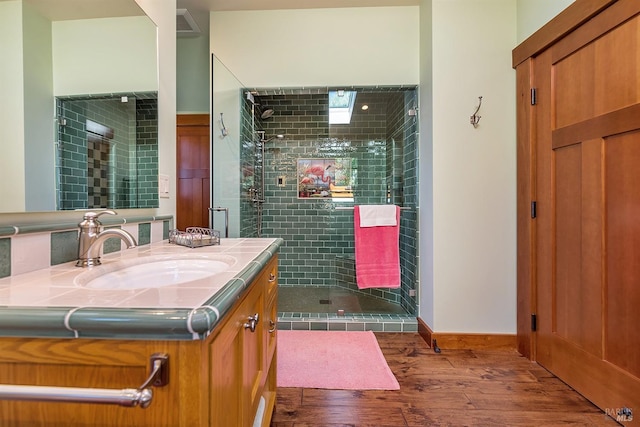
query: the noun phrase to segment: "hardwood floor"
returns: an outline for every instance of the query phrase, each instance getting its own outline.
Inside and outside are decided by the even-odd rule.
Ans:
[[[402,387],[397,391],[357,391],[290,388],[279,388],[271,427],[356,427],[493,426],[614,426],[618,424],[580,395],[540,366],[522,357],[516,351],[498,351],[444,350],[438,355],[430,349],[418,334],[404,333],[376,333],[377,339],[391,369]]]

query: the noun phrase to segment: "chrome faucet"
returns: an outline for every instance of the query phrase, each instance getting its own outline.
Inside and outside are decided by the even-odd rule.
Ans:
[[[97,218],[104,214],[117,215],[115,211],[106,210],[99,213],[91,212],[84,213],[83,221],[78,224],[79,229],[78,242],[78,258],[76,264],[77,267],[87,267],[101,264],[100,258],[103,245],[106,240],[113,237],[120,238],[127,246],[127,248],[134,248],[137,244],[134,238],[131,234],[124,230],[117,228],[103,230],[102,224]]]

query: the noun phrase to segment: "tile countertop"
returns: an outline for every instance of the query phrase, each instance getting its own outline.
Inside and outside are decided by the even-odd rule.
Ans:
[[[9,337],[144,339],[196,340],[205,338],[217,323],[282,245],[283,239],[255,238],[223,238],[220,245],[192,248],[170,244],[166,241],[104,255],[101,267],[83,268],[75,267],[75,261],[15,276],[0,279],[0,336]],[[163,287],[142,287],[134,289],[91,289],[77,283],[77,277],[95,269],[108,269],[110,263],[139,259],[150,256],[194,256],[206,258],[210,254],[221,254],[232,263],[227,270],[210,277]]]

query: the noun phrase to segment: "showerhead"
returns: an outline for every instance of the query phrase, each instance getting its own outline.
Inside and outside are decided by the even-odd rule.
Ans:
[[[266,139],[263,139],[262,143],[266,143],[275,139],[281,140],[284,139],[285,136],[282,134],[279,134],[272,136],[265,140]]]
[[[285,138],[285,134],[277,134],[268,138],[266,136],[266,131],[262,130],[256,131],[260,139],[259,143],[260,142],[263,143],[263,144],[270,141],[274,139],[278,139],[280,140]]]
[[[261,117],[263,119],[267,119],[274,115],[274,110],[272,109],[267,109],[262,112]]]

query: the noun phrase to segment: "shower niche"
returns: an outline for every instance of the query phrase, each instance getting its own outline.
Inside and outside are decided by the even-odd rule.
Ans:
[[[298,199],[311,199],[318,198],[331,199],[335,201],[353,202],[354,183],[356,182],[357,160],[350,158],[298,158],[296,164],[296,172]]]

